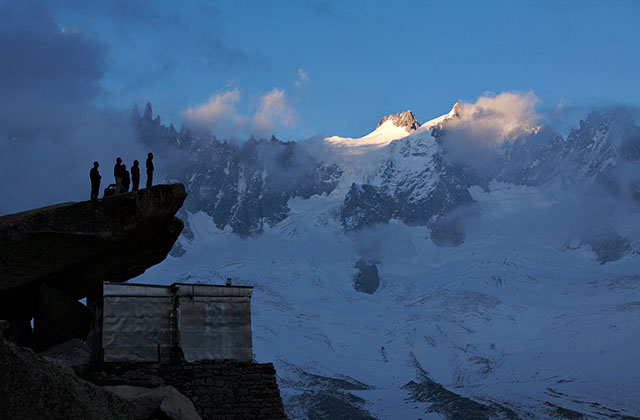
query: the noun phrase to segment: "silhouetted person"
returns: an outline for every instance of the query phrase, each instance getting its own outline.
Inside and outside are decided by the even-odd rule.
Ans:
[[[101,180],[101,176],[98,169],[99,164],[96,160],[93,164],[93,168],[90,170],[91,190],[91,200],[95,200],[98,199],[99,192]]]
[[[148,157],[146,161],[147,179],[146,187],[147,189],[151,188],[152,184],[153,174],[154,169],[153,160],[153,155],[152,153],[148,153]]]
[[[139,162],[135,159],[131,168],[132,187],[132,191],[138,191],[139,187],[140,179],[140,173]]]
[[[130,176],[129,171],[126,170],[126,165],[122,164],[122,185],[124,189],[124,192],[128,192],[130,184]]]
[[[122,183],[122,175],[123,177],[122,170],[122,160],[119,156],[116,160],[116,163],[114,167],[114,175],[117,187],[116,188],[116,192],[119,188],[119,187]]]

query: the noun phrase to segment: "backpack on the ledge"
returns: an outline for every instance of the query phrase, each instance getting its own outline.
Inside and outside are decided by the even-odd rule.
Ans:
[[[104,197],[115,195],[117,190],[117,185],[115,184],[111,184],[105,188],[104,191]]]

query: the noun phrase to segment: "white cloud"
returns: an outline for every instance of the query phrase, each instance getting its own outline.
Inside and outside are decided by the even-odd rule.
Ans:
[[[535,111],[535,107],[539,100],[532,91],[524,93],[516,92],[504,92],[497,95],[488,93],[478,99],[475,103],[465,102],[461,103],[457,111],[457,118],[453,118],[444,122],[444,130],[443,145],[447,152],[447,159],[463,162],[469,166],[481,171],[488,170],[494,163],[496,147],[519,137],[533,132],[540,118]]]
[[[188,122],[209,128],[215,131],[218,128],[229,123],[229,121],[237,121],[239,116],[237,112],[236,107],[242,97],[238,87],[223,93],[211,96],[208,102],[199,106],[189,108],[183,112],[183,115]]]
[[[456,131],[470,141],[497,144],[503,143],[529,131],[540,118],[535,111],[535,107],[539,100],[533,92],[524,93],[514,92],[504,92],[497,95],[488,93],[478,99],[475,103],[462,102],[458,111],[459,118],[451,120],[448,128]]]
[[[285,91],[275,88],[262,96],[260,102],[259,106],[253,118],[255,132],[259,135],[271,134],[276,127],[282,127],[291,128],[295,126],[297,122],[297,113],[289,103],[285,95]]]
[[[275,88],[260,97],[256,112],[250,117],[248,113],[244,113],[238,110],[242,97],[238,87],[223,93],[213,95],[208,102],[198,106],[187,108],[182,114],[187,124],[206,128],[219,138],[234,138],[239,139],[253,135],[264,137],[274,135],[277,128],[294,128],[297,122],[297,113],[288,101],[284,90]]]
[[[297,78],[294,82],[295,87],[303,87],[309,84],[310,82],[310,78],[306,72],[303,68],[299,68],[297,74]]]

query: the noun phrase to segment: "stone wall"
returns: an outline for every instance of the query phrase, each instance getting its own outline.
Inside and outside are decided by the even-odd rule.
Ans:
[[[110,363],[95,367],[87,379],[105,385],[127,384],[140,386],[146,383],[159,385],[158,380],[172,386],[192,400],[198,412],[204,420],[213,419],[267,419],[271,420],[287,419],[276,379],[276,372],[272,363],[261,364],[250,362],[241,362],[234,360],[214,360],[176,365],[165,365],[134,363]]]

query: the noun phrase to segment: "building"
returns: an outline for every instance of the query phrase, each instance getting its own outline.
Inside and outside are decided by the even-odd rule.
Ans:
[[[104,282],[102,296],[87,301],[94,317],[88,340],[97,362],[168,362],[182,360],[189,362],[220,359],[252,360],[251,299],[253,288],[248,286],[214,285],[176,283],[166,286]]]

